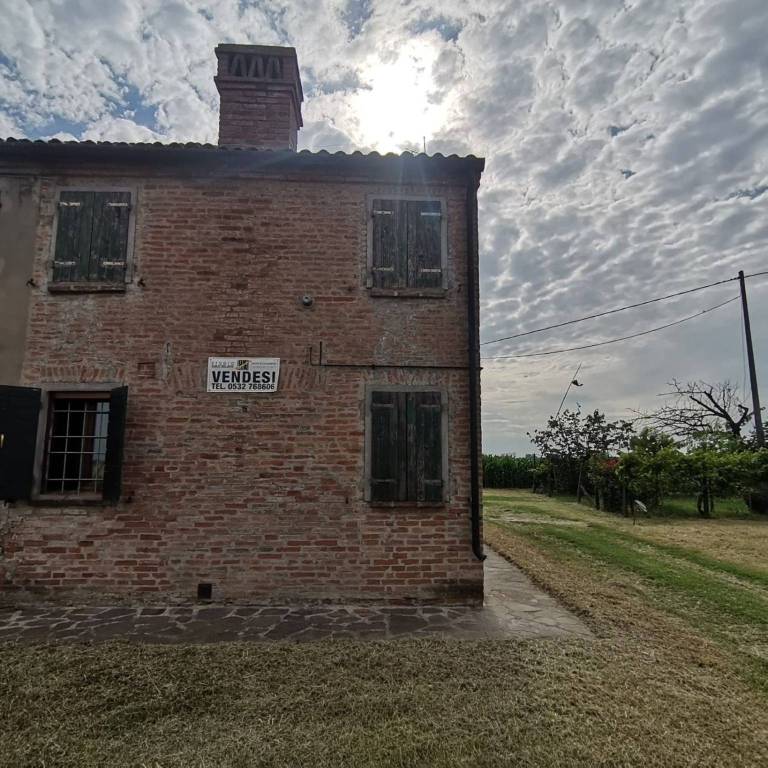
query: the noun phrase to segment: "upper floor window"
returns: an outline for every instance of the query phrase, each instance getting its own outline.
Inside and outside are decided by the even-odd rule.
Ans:
[[[407,289],[434,291],[445,287],[446,249],[446,233],[444,205],[441,200],[425,199],[371,199],[369,251],[369,287],[394,290]]]
[[[79,283],[124,284],[127,272],[130,224],[131,218],[131,193],[127,191],[61,191],[58,203],[58,212],[52,274],[52,283]]]

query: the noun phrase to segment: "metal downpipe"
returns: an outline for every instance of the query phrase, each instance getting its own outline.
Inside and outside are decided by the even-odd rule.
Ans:
[[[470,502],[472,549],[477,559],[481,561],[485,560],[481,536],[479,466],[479,443],[478,439],[479,425],[479,391],[478,387],[479,371],[477,272],[478,264],[477,209],[477,192],[479,181],[476,174],[472,173],[468,179],[466,200],[467,276],[468,347],[470,450]]]

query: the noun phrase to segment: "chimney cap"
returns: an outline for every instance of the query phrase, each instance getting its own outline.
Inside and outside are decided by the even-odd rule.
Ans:
[[[217,74],[214,79],[218,86],[219,81],[230,79],[235,79],[241,82],[272,79],[266,72],[259,72],[255,71],[247,74],[241,70],[236,76],[233,70],[234,63],[238,58],[242,64],[246,57],[257,58],[261,60],[272,59],[291,60],[289,66],[282,65],[274,80],[278,81],[289,82],[295,90],[295,97],[297,101],[297,111],[299,111],[299,105],[303,100],[303,90],[299,70],[297,55],[295,47],[248,44],[230,44],[226,43],[217,45],[214,50],[218,64]]]
[[[291,56],[297,59],[295,47],[273,46],[250,44],[235,44],[223,43],[217,45],[215,49],[215,53],[256,53],[269,55],[286,56]]]

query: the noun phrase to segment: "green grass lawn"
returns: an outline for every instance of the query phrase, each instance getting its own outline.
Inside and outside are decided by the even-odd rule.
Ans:
[[[0,766],[129,766],[159,768],[205,768],[231,766],[350,766],[585,767],[768,766],[768,592],[765,549],[768,526],[762,521],[626,521],[572,504],[521,492],[493,493],[485,495],[486,540],[582,617],[597,635],[595,640],[500,641],[410,640],[379,642],[325,641],[300,645],[134,646],[123,644],[0,647]]]
[[[659,509],[655,511],[651,517],[664,518],[668,517],[677,518],[700,518],[697,506],[697,500],[695,496],[669,496],[664,499]],[[737,497],[728,497],[724,498],[716,498],[713,518],[718,519],[760,519],[749,508],[743,498]],[[554,500],[561,502],[576,502],[576,495],[555,495]],[[490,489],[491,495],[498,495],[507,492],[500,489]],[[585,498],[583,503],[587,503]]]
[[[681,517],[699,517],[695,497],[689,496],[671,496],[664,499],[659,512],[662,516]],[[739,497],[728,497],[726,498],[716,498],[714,504],[714,518],[752,518],[753,514],[743,499]]]

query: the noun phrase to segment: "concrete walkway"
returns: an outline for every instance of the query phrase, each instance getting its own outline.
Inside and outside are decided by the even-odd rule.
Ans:
[[[207,605],[156,607],[44,607],[0,608],[0,642],[36,643],[41,642],[94,642],[118,639],[145,643],[207,643],[227,641],[305,641],[329,638],[372,639],[437,636],[459,639],[573,637],[588,638],[592,636],[584,624],[531,582],[523,573],[491,550],[487,550],[488,558],[485,563],[486,601],[482,608],[443,606],[362,606],[350,605],[292,606],[243,606]]]

